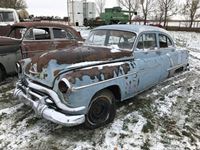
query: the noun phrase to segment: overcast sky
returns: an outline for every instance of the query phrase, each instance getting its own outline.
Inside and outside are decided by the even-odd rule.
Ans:
[[[62,17],[67,16],[67,0],[26,0],[29,14],[32,15],[32,14],[36,16],[58,16]],[[116,0],[106,0],[106,4],[105,6],[106,8],[116,6],[117,4]],[[87,0],[90,1],[95,1],[93,0]]]

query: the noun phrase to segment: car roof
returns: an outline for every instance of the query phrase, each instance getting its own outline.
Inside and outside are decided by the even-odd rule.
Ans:
[[[122,24],[124,25],[120,24],[116,24],[118,25],[107,25],[98,27],[93,30],[101,29],[116,30],[120,30],[124,31],[135,32],[136,34],[140,34],[141,32],[148,31],[146,32],[150,31],[165,32],[163,33],[170,34],[167,31],[161,28],[153,26],[141,25],[134,25]]]
[[[80,34],[73,28],[68,25],[66,25],[58,23],[41,22],[37,21],[39,22],[35,21],[37,22],[22,22],[16,23],[12,25],[13,28],[18,27],[23,27],[27,28],[36,27],[48,27],[46,28],[50,27],[59,28],[66,29],[66,28],[70,30],[72,32],[77,36],[77,39],[82,41],[83,40]]]
[[[18,22],[20,23],[16,23],[12,26],[17,27],[24,27],[28,28],[33,27],[37,27],[41,26],[44,27],[56,27],[67,28],[65,27],[70,28],[72,28],[67,25],[59,24],[60,23],[55,23],[41,22]]]

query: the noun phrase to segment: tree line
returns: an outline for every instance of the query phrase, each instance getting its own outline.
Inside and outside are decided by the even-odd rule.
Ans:
[[[148,23],[147,22],[147,19],[158,20],[160,24],[162,21],[165,27],[168,19],[169,20],[172,16],[179,14],[180,16],[184,16],[186,20],[190,20],[189,28],[190,27],[192,27],[193,23],[196,19],[200,18],[200,0],[187,0],[183,3],[180,3],[183,1],[179,0],[117,0],[119,6],[131,12],[132,11],[139,12],[143,15],[140,17],[144,20],[144,24]],[[99,13],[102,13],[102,11],[105,5],[105,0],[96,0],[97,9]],[[133,17],[134,13],[129,13],[129,20],[130,24]]]
[[[137,12],[141,12],[144,23],[145,24],[147,23],[147,19],[159,20],[159,23],[163,22],[165,27],[166,26],[167,20],[171,19],[169,18],[175,15],[180,14],[184,16],[186,20],[190,20],[189,28],[190,27],[192,27],[193,23],[196,19],[200,18],[200,0],[186,0],[184,3],[180,4],[180,0],[117,0],[119,6],[129,11],[129,20],[130,24],[133,17],[134,13],[130,13],[134,11]],[[26,4],[25,0],[0,0],[0,7],[6,8],[23,9],[27,8],[27,4]],[[97,8],[97,10],[99,14],[103,12],[105,5],[105,1],[107,0],[95,0]]]
[[[0,0],[0,8],[12,8],[18,10],[19,9],[23,9],[27,8],[27,4],[26,4],[25,0]]]

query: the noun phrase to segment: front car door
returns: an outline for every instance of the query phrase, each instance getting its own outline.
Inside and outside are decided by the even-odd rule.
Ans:
[[[31,57],[37,54],[40,54],[46,51],[52,50],[55,49],[55,48],[52,37],[51,33],[49,28],[45,27],[38,27],[36,28],[30,28],[26,33],[22,42],[22,57],[25,58]]]
[[[139,93],[140,92],[154,85],[160,81],[160,70],[162,66],[160,61],[161,53],[160,53],[158,48],[159,46],[157,40],[157,33],[155,32],[151,32],[149,33],[142,33],[139,37],[135,50],[135,61],[136,67],[138,74],[138,85],[137,89]]]

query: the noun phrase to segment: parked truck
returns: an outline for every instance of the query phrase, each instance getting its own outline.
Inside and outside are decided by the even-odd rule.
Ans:
[[[121,9],[123,8],[119,7],[114,7],[112,8],[107,8],[106,7],[105,12],[101,13],[100,16],[94,19],[88,20],[84,20],[84,25],[87,26],[95,27],[96,26],[112,24],[124,24],[128,23],[129,19],[129,15],[125,13],[134,13],[136,16],[137,12],[133,11],[126,11]]]
[[[12,25],[21,21],[25,19],[28,19],[29,18],[29,14],[28,13],[25,9],[17,10],[9,8],[0,8],[0,36],[4,36],[9,33],[8,32],[10,29],[11,25]]]

